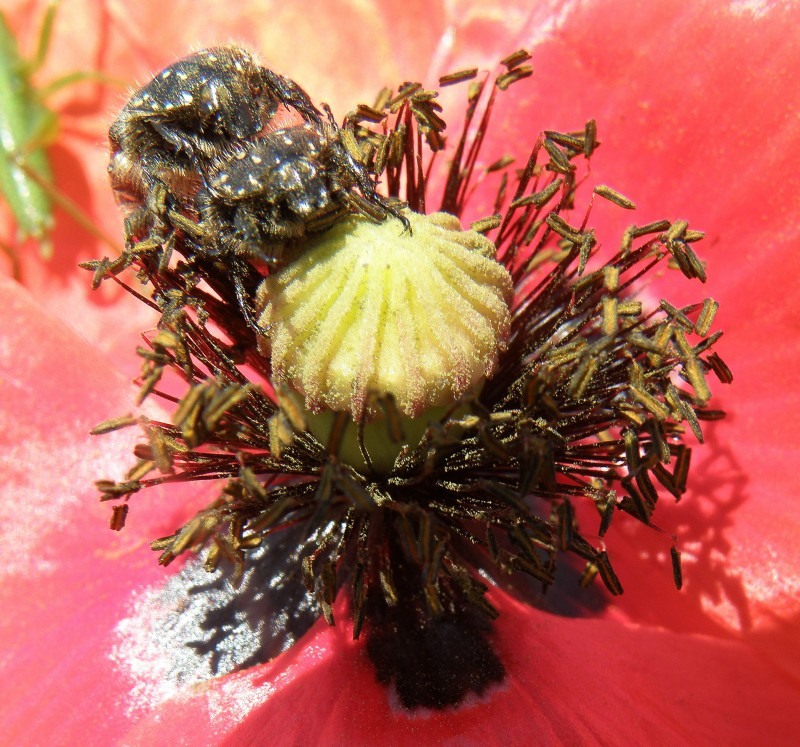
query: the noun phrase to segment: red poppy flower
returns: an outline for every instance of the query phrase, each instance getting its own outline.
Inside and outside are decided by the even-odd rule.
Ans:
[[[798,738],[793,708],[800,694],[800,555],[795,538],[800,522],[793,493],[791,416],[799,404],[791,380],[800,356],[796,318],[799,223],[792,197],[799,192],[800,122],[793,73],[800,63],[800,50],[788,31],[797,25],[798,9],[777,3],[661,3],[647,10],[622,0],[590,3],[486,9],[481,3],[393,4],[305,7],[304,14],[258,3],[236,18],[210,2],[200,13],[194,3],[148,4],[131,16],[114,6],[63,9],[46,75],[66,64],[140,78],[195,46],[240,38],[341,113],[385,82],[422,78],[476,64],[488,66],[518,45],[531,49],[535,76],[496,117],[497,151],[525,152],[533,134],[546,127],[569,129],[593,116],[600,123],[602,147],[592,161],[592,180],[616,186],[637,201],[641,223],[670,214],[707,230],[708,292],[720,302],[721,353],[735,371],[736,383],[720,397],[728,420],[712,426],[682,503],[666,508],[658,521],[679,535],[686,582],[681,593],[672,588],[666,546],[655,533],[612,527],[616,566],[627,591],[597,612],[569,618],[525,606],[496,590],[490,596],[500,613],[493,639],[509,674],[503,684],[454,710],[410,713],[394,705],[341,614],[336,628],[318,622],[297,645],[267,664],[200,683],[163,647],[153,646],[152,621],[172,573],[155,565],[146,541],[167,534],[184,518],[197,488],[177,487],[140,496],[125,533],[107,531],[107,510],[97,503],[93,479],[124,474],[135,435],[124,431],[98,440],[86,434],[94,424],[131,408],[130,374],[135,333],[153,324],[122,300],[85,296],[86,278],[65,268],[103,251],[59,215],[55,263],[24,262],[25,287],[3,278],[0,395],[4,468],[0,508],[5,555],[2,584],[0,726],[10,744],[88,744],[339,744],[720,743],[792,743]],[[57,184],[117,236],[119,218],[102,176],[104,155],[66,127],[96,123],[98,109],[115,107],[87,92],[62,94],[69,119],[53,152]],[[620,235],[625,219],[597,204],[592,221],[608,236]],[[32,15],[26,3],[11,16],[15,29],[29,30]],[[668,277],[658,277],[650,289],[682,299]]]

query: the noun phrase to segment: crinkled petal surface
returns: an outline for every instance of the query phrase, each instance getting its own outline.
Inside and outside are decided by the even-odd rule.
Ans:
[[[731,412],[727,421],[707,427],[710,445],[696,451],[690,492],[680,509],[656,517],[668,532],[678,531],[680,549],[685,551],[687,586],[679,601],[669,591],[668,559],[662,542],[660,573],[636,562],[620,566],[630,593],[621,598],[620,606],[634,619],[686,630],[709,630],[709,622],[728,630],[755,630],[769,638],[776,625],[797,630],[800,613],[800,511],[795,480],[792,412],[800,410],[800,396],[792,381],[800,359],[798,320],[800,289],[792,279],[800,269],[800,214],[789,196],[800,193],[800,173],[792,166],[800,157],[800,95],[788,71],[800,69],[800,41],[784,34],[800,17],[796,3],[661,3],[646,12],[623,12],[621,3],[595,2],[576,5],[534,53],[535,80],[529,115],[541,120],[535,101],[549,101],[547,115],[556,127],[593,116],[599,121],[603,145],[592,165],[593,179],[632,193],[639,207],[634,221],[684,217],[708,234],[701,250],[708,263],[708,288],[667,277],[653,282],[649,294],[690,302],[707,294],[720,301],[719,328],[726,330],[719,350],[736,377],[730,388],[717,387],[714,404]],[[618,237],[620,223],[631,219],[598,203],[593,219],[602,227],[605,216]],[[651,583],[663,582],[663,593],[655,594]],[[643,532],[636,532],[634,553]]]
[[[9,459],[2,492],[4,544],[17,549],[5,566],[1,592],[5,614],[0,622],[0,638],[6,642],[0,693],[2,734],[13,744],[263,744],[267,734],[271,744],[363,744],[381,741],[393,744],[528,744],[533,733],[540,744],[600,742],[701,743],[752,743],[764,734],[790,734],[796,692],[780,674],[743,643],[655,629],[608,620],[565,619],[528,608],[499,593],[494,594],[501,616],[494,636],[509,673],[507,681],[480,700],[452,712],[407,714],[394,707],[389,692],[379,685],[361,644],[351,642],[349,625],[315,626],[304,641],[271,663],[154,700],[144,674],[137,675],[113,654],[119,644],[115,630],[142,588],[163,585],[167,573],[157,568],[142,538],[168,532],[176,518],[163,510],[167,497],[178,501],[180,494],[136,496],[135,519],[124,533],[110,533],[90,482],[93,475],[118,471],[127,461],[130,436],[91,438],[85,432],[109,411],[129,404],[115,372],[58,322],[40,313],[25,292],[6,282],[0,315],[7,341],[2,360],[4,453]]]
[[[800,41],[784,32],[800,20],[800,7],[790,2],[663,2],[645,7],[616,0],[545,4],[499,12],[478,2],[460,4],[463,25],[443,59],[448,70],[464,66],[482,40],[490,47],[512,37],[532,51],[534,72],[530,87],[520,86],[512,102],[499,101],[503,133],[489,144],[487,162],[509,149],[515,133],[580,127],[589,117],[597,119],[602,146],[592,160],[590,182],[612,185],[634,199],[639,209],[632,215],[596,199],[591,219],[603,244],[615,248],[626,224],[682,218],[708,235],[698,249],[708,264],[708,286],[688,282],[676,273],[647,280],[644,297],[690,303],[709,295],[721,303],[715,326],[725,331],[718,350],[735,374],[731,387],[716,386],[712,406],[729,411],[725,422],[706,424],[707,446],[695,451],[689,494],[680,506],[660,509],[655,521],[666,531],[660,539],[645,528],[612,528],[609,544],[627,592],[607,612],[673,629],[714,634],[747,633],[797,676],[800,672],[798,657],[784,651],[786,639],[800,639],[800,515],[794,471],[793,421],[789,414],[800,410],[800,395],[793,381],[800,359],[800,287],[793,279],[800,269],[800,214],[791,196],[800,193],[800,173],[794,166],[800,157],[800,94],[791,72],[800,69]],[[668,550],[673,532],[684,555],[686,585],[681,595],[673,594]],[[475,207],[478,215],[492,210],[487,200]]]
[[[6,281],[0,318],[0,415],[3,463],[0,507],[6,552],[1,579],[0,732],[12,744],[259,744],[363,744],[577,744],[792,744],[797,742],[796,706],[800,698],[800,550],[792,416],[800,404],[793,378],[800,360],[798,283],[800,219],[793,197],[800,193],[800,104],[794,76],[800,65],[797,4],[748,1],[640,4],[621,0],[491,5],[478,2],[404,3],[318,3],[298,17],[286,3],[247,3],[239,16],[223,3],[142,3],[135,12],[109,2],[121,20],[76,1],[67,36],[55,38],[53,70],[94,65],[139,80],[189,48],[240,38],[262,51],[267,64],[290,75],[341,112],[385,83],[493,62],[520,44],[531,48],[536,75],[499,108],[486,156],[501,155],[544,127],[568,130],[596,117],[603,145],[592,163],[592,180],[619,188],[639,204],[635,222],[682,217],[709,234],[702,252],[709,263],[709,289],[693,288],[688,302],[704,291],[720,301],[721,352],[736,379],[718,400],[731,416],[707,431],[709,446],[697,451],[691,492],[679,506],[658,508],[665,536],[613,527],[609,544],[627,592],[596,619],[566,619],[531,609],[494,593],[501,614],[495,637],[509,672],[507,684],[459,711],[411,716],[397,712],[346,626],[313,628],[303,641],[274,662],[154,701],[115,656],[115,628],[142,590],[162,586],[173,571],[157,567],[146,541],[174,530],[187,509],[180,489],[138,496],[125,532],[111,533],[91,480],[121,475],[129,464],[133,432],[95,439],[85,435],[92,424],[130,409],[131,387],[114,370],[135,370],[120,358],[144,325],[112,296],[100,305],[64,267],[100,252],[73,227],[63,228],[56,241],[70,250],[56,279],[46,267],[28,271],[36,300]],[[105,186],[101,127],[92,135],[59,139],[56,181],[67,190],[80,173],[77,199],[119,236],[119,219]],[[631,217],[598,201],[591,218],[611,244]],[[686,584],[680,594],[671,587],[667,549],[674,530],[684,553]],[[36,308],[36,301],[68,319],[92,344],[87,344]],[[646,289],[654,297],[682,298],[667,276]],[[20,20],[29,4],[14,4]],[[335,59],[337,76],[326,75]]]

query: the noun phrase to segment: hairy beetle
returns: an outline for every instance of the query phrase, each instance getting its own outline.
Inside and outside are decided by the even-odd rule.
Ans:
[[[374,190],[374,186],[363,169],[350,155],[342,143],[339,130],[332,121],[317,126],[309,123],[271,131],[221,160],[209,170],[205,187],[198,196],[198,207],[205,232],[217,237],[221,250],[272,261],[282,245],[293,244],[308,234],[323,230],[350,209],[361,211],[380,221],[393,211]],[[364,195],[356,197],[352,191],[357,186]]]
[[[377,193],[373,177],[361,159],[358,141],[347,125],[341,129],[326,105],[323,116],[300,85],[260,65],[250,52],[234,46],[205,49],[173,63],[133,94],[109,130],[111,157],[108,171],[119,201],[130,210],[125,224],[128,263],[141,253],[161,247],[155,273],[168,264],[173,248],[197,265],[226,258],[243,312],[253,326],[244,281],[251,258],[277,265],[298,249],[303,236],[325,229],[346,212],[356,211],[380,222],[392,214],[408,229],[408,222],[395,204]]]
[[[143,204],[148,202],[150,192],[160,184],[180,200],[197,190],[199,176],[209,162],[225,153],[238,142],[256,137],[268,124],[281,104],[296,111],[305,119],[318,122],[321,116],[306,94],[295,83],[260,66],[248,52],[237,47],[217,47],[199,51],[165,68],[148,83],[133,94],[109,130],[112,153],[109,171],[113,188],[124,202]]]

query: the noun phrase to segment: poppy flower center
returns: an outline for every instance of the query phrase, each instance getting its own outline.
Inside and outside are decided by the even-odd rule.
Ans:
[[[692,247],[703,235],[678,219],[629,227],[616,248],[602,248],[590,223],[591,209],[578,210],[579,164],[598,147],[594,120],[573,132],[546,131],[536,139],[522,168],[512,171],[506,158],[478,167],[496,97],[531,74],[524,51],[508,56],[492,84],[472,69],[444,77],[442,86],[471,81],[460,138],[448,146],[437,92],[410,82],[357,109],[340,125],[324,119],[300,86],[259,66],[250,54],[210,49],[181,60],[139,92],[114,126],[112,177],[129,211],[124,255],[89,263],[97,283],[132,266],[153,288],[152,298],[140,297],[160,312],[159,328],[142,351],[141,397],[155,394],[177,404],[172,423],[141,419],[146,435],[127,481],[98,483],[104,499],[117,501],[111,528],[122,529],[131,497],[150,485],[189,480],[225,480],[215,500],[171,534],[150,543],[164,566],[185,552],[203,550],[206,571],[226,570],[238,583],[254,562],[282,588],[287,577],[305,585],[304,617],[311,611],[334,625],[335,601],[344,592],[355,639],[363,634],[380,682],[392,683],[405,708],[450,706],[502,679],[504,669],[491,644],[493,608],[486,586],[526,573],[545,589],[555,583],[557,562],[566,555],[581,566],[581,586],[600,578],[611,595],[623,592],[603,539],[613,519],[650,523],[659,502],[685,494],[691,452],[687,433],[702,441],[701,421],[723,416],[709,407],[709,373],[728,383],[732,374],[712,348],[720,333],[710,334],[717,305],[712,298],[679,308],[665,300],[650,310],[634,295],[638,280],[663,262],[692,280],[706,281],[706,269]],[[167,71],[187,75],[192,92],[213,85],[246,91],[259,80],[249,129],[238,130],[226,96],[210,130],[190,98],[177,105]],[[479,171],[498,178],[495,213],[465,229],[461,223]],[[431,212],[430,168],[439,150],[450,147],[437,212]],[[278,105],[294,111],[300,123],[277,131],[268,127]],[[591,196],[633,210],[632,200],[602,184]],[[299,212],[290,206],[311,193],[325,197],[316,210]],[[681,585],[680,552],[667,536],[677,587]],[[179,398],[160,387],[169,376],[183,381]],[[127,417],[98,426],[98,433],[137,422]],[[279,619],[292,620],[299,606],[293,597]],[[282,188],[290,181],[294,200],[284,200]],[[290,552],[274,539],[291,536]]]

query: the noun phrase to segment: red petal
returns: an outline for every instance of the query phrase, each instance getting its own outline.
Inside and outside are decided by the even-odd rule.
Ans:
[[[800,683],[787,683],[743,645],[695,635],[683,635],[605,621],[559,618],[519,605],[498,593],[493,600],[501,612],[496,631],[498,647],[509,672],[507,682],[468,705],[446,712],[402,712],[392,705],[391,694],[375,683],[375,675],[361,645],[350,641],[347,626],[314,629],[299,655],[292,651],[274,662],[212,684],[205,690],[153,713],[128,736],[134,744],[179,743],[192,734],[207,734],[227,745],[288,744],[342,745],[388,743],[394,746],[461,744],[492,746],[602,743],[617,744],[708,744],[789,743],[787,737],[795,729],[793,706],[800,692]]]
[[[139,538],[170,531],[176,519],[152,508],[151,502],[186,499],[174,485],[167,496],[135,496],[132,515],[137,525],[119,534],[108,531],[90,481],[95,475],[115,473],[127,461],[130,439],[125,432],[97,440],[85,435],[92,423],[127,408],[127,388],[92,349],[70,335],[58,322],[38,314],[24,293],[6,282],[3,309],[8,342],[2,366],[4,454],[11,456],[3,487],[5,546],[19,550],[6,561],[0,601],[14,613],[0,620],[0,640],[7,641],[1,689],[5,738],[16,743],[155,744],[185,741],[257,743],[267,736],[276,744],[312,740],[317,744],[366,743],[390,736],[391,744],[417,744],[423,732],[426,744],[444,743],[456,733],[468,744],[524,744],[534,730],[539,744],[579,741],[647,741],[745,742],[761,739],[775,742],[791,728],[797,691],[740,644],[599,620],[571,620],[532,610],[494,593],[501,615],[496,631],[497,646],[509,672],[508,683],[469,707],[442,713],[408,715],[392,708],[386,689],[375,684],[373,669],[345,623],[331,629],[320,623],[301,644],[270,664],[178,694],[164,702],[153,701],[131,675],[131,663],[113,661],[111,655],[118,643],[113,628],[129,614],[131,593],[166,577]]]
[[[114,626],[124,615],[132,593],[164,576],[147,545],[147,539],[172,532],[186,513],[186,491],[174,485],[168,494],[134,496],[128,529],[118,534],[108,529],[109,507],[99,503],[93,481],[101,477],[121,478],[129,465],[137,428],[99,437],[89,436],[89,430],[99,422],[131,410],[131,388],[93,348],[69,332],[61,323],[40,313],[30,297],[15,283],[0,279],[0,328],[4,329],[0,365],[0,445],[4,462],[0,487],[0,542],[5,549],[0,590],[0,639],[3,643],[3,676],[0,683],[4,740],[10,743],[54,743],[85,743],[92,736],[99,745],[112,742],[127,728],[117,712],[117,701],[130,685],[109,658]]]
[[[680,303],[712,296],[722,303],[716,327],[726,330],[718,349],[736,376],[730,388],[717,384],[711,405],[729,410],[728,420],[706,428],[709,444],[696,452],[690,483],[691,491],[679,508],[662,507],[654,518],[669,533],[649,543],[638,531],[626,554],[610,538],[609,545],[627,591],[617,604],[633,618],[681,630],[712,632],[756,629],[767,638],[786,640],[777,630],[796,628],[800,617],[800,521],[794,471],[794,423],[789,414],[800,410],[800,395],[793,381],[800,361],[797,315],[800,291],[790,279],[800,271],[800,229],[792,196],[800,194],[800,125],[797,88],[792,72],[800,63],[800,48],[786,31],[800,22],[798,6],[773,3],[689,4],[673,1],[647,5],[606,1],[565,5],[533,28],[527,26],[535,75],[498,100],[497,120],[504,123],[487,143],[486,162],[509,149],[509,131],[517,137],[546,128],[573,129],[596,117],[602,146],[592,161],[590,183],[610,184],[637,202],[635,215],[597,199],[591,218],[608,248],[615,248],[625,224],[684,217],[708,234],[697,250],[708,260],[709,282],[704,286],[668,276],[653,283],[649,293]],[[685,555],[687,584],[681,596],[670,590],[669,535],[676,530]],[[508,31],[504,21],[489,27],[490,47]],[[644,550],[659,556],[655,564],[642,566],[637,555]],[[464,46],[470,50],[471,28],[468,24]]]

